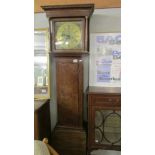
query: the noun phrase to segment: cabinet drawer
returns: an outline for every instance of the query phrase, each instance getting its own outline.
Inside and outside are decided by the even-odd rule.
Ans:
[[[91,100],[90,105],[91,106],[95,105],[96,106],[104,106],[102,105],[107,106],[120,106],[121,104],[121,96],[119,95],[112,96],[104,95],[91,95],[90,97],[89,95],[89,100]]]

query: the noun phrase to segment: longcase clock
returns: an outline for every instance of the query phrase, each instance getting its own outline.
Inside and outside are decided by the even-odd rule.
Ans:
[[[83,126],[86,115],[86,91],[88,87],[88,69],[89,41],[89,20],[94,10],[94,4],[84,4],[80,5],[69,5],[47,6],[42,7],[45,11],[48,18],[49,18],[50,32],[50,41],[51,55],[52,59],[55,63],[56,88],[55,89],[57,95],[58,115],[58,120],[57,125],[53,134],[54,145],[60,154],[67,155],[84,155],[86,152],[86,132]]]

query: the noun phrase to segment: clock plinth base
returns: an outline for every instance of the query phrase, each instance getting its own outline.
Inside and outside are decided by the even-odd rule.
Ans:
[[[52,145],[57,151],[60,155],[86,155],[86,131],[83,129],[74,128],[74,129],[63,127],[56,127],[52,135]]]

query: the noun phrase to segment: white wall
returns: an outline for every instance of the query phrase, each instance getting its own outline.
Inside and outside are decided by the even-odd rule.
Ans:
[[[34,16],[34,28],[48,28],[49,27],[48,18],[47,18],[45,13],[35,13]]]
[[[112,9],[96,9],[93,14],[90,20],[90,33],[99,32],[121,32],[121,9],[119,8],[114,8]],[[56,123],[57,115],[56,110],[57,112],[56,99],[56,92],[54,91],[55,83],[55,77],[53,77],[55,75],[51,75],[52,77],[52,83],[51,81],[52,88],[52,92],[51,90],[52,95],[51,106],[50,111],[51,109],[51,120],[52,130]],[[48,22],[48,20],[45,13],[38,13],[34,15],[34,28],[47,28],[49,27]],[[108,152],[104,152],[105,154],[103,155],[117,155],[118,151],[117,153],[113,152],[112,154]],[[103,154],[102,150],[101,152],[98,152],[97,155],[101,155]],[[52,65],[53,67],[53,62]]]
[[[113,9],[96,9],[93,14],[92,18],[90,20],[90,33],[99,32],[105,33],[108,32],[121,32],[121,10],[120,8],[117,8]]]
[[[111,9],[96,9],[93,14],[90,20],[90,33],[97,32],[120,32],[121,30],[121,9],[119,8],[115,8]],[[34,16],[34,28],[45,28],[49,27],[48,20],[45,13],[36,13]]]

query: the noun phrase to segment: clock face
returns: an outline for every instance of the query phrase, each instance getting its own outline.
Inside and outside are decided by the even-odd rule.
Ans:
[[[82,31],[82,22],[80,21],[67,21],[63,22],[56,22],[55,25],[56,30],[55,37],[55,45],[56,49],[82,49],[83,32]]]

